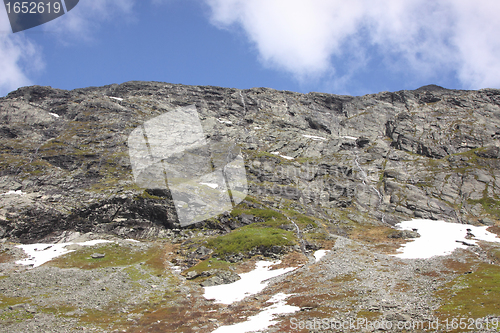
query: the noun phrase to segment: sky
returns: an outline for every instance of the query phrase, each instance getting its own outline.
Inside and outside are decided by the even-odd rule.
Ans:
[[[262,0],[81,0],[74,9],[51,22],[13,34],[4,8],[0,8],[0,96],[26,85],[40,85],[63,89],[71,89],[120,83],[132,80],[156,81],[192,85],[209,85],[243,89],[263,87],[307,93],[312,91],[339,94],[357,95],[417,88],[431,83],[452,89],[500,88],[500,8],[500,1],[492,0]]]

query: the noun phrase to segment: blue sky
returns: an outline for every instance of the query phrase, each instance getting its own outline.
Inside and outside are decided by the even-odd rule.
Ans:
[[[500,2],[484,0],[369,0],[80,0],[79,4],[67,14],[46,24],[15,34],[11,32],[5,9],[0,7],[0,97],[24,85],[36,84],[68,89],[125,82],[131,80],[147,80],[194,85],[209,85],[240,88],[264,87],[308,93],[312,91],[354,95],[416,88],[428,84],[437,84],[448,88],[461,89],[500,88],[500,23],[496,16],[500,11]]]

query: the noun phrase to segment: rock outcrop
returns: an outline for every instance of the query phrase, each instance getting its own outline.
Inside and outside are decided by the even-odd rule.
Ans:
[[[414,217],[489,224],[500,218],[500,90],[458,91],[429,85],[413,91],[386,92],[358,97],[314,93],[304,94],[261,88],[243,90],[214,87],[189,86],[150,82],[128,82],[123,84],[69,91],[37,86],[21,88],[0,99],[0,236],[27,242],[38,240],[65,230],[104,232],[131,237],[157,237],[179,226],[172,200],[168,192],[141,188],[135,185],[128,153],[127,139],[132,130],[152,118],[182,106],[196,105],[205,134],[209,140],[232,139],[240,146],[244,155],[250,194],[271,207],[291,209],[329,221],[333,225],[348,221],[355,223],[391,224]],[[207,221],[208,226],[229,230],[252,222],[253,216],[244,215],[237,220]]]

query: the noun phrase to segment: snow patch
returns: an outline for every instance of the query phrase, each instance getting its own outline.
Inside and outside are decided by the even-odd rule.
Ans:
[[[254,128],[255,130],[259,130],[263,128],[262,127],[256,126]]]
[[[395,226],[402,230],[409,230],[416,229],[420,236],[413,241],[405,244],[401,247],[402,252],[393,256],[406,259],[429,258],[436,256],[447,255],[452,253],[456,248],[467,248],[468,246],[462,243],[475,244],[480,240],[491,242],[500,242],[500,239],[494,234],[487,231],[488,226],[477,226],[440,221],[421,219],[412,219],[414,220],[401,222]],[[471,229],[470,233],[475,237],[468,239],[466,237],[468,233],[467,229]]]
[[[315,141],[322,140],[327,140],[327,139],[322,137],[309,135],[303,135],[303,137],[309,138]]]
[[[273,154],[285,159],[290,160],[294,160],[294,158],[292,157],[287,156],[283,155],[279,155],[281,154],[278,152],[274,152],[270,153]]]
[[[348,136],[342,136],[339,138],[343,138],[351,140],[357,140],[357,138],[356,137]]]
[[[265,280],[278,276],[296,269],[296,267],[283,268],[272,270],[268,269],[271,265],[278,264],[279,262],[258,261],[255,270],[245,273],[240,274],[241,279],[235,282],[228,284],[206,287],[204,287],[205,291],[204,296],[207,299],[215,299],[216,303],[229,304],[242,300],[246,297],[257,293],[263,290],[269,282]]]
[[[0,194],[1,196],[6,195],[23,195],[27,194],[25,193],[20,190],[13,191],[11,190],[5,193],[1,194]]]
[[[232,124],[232,122],[227,120],[225,120],[218,118],[217,120],[221,123],[228,124]]]
[[[109,96],[110,99],[118,100],[119,101],[123,101],[123,98],[113,97],[114,96]]]
[[[218,184],[206,183],[200,183],[201,185],[205,185],[210,187],[214,189],[218,188],[219,185]]]
[[[329,250],[319,250],[314,252],[315,262],[316,262],[320,261],[322,257],[323,257],[329,252],[331,251]]]
[[[266,302],[274,304],[256,315],[249,317],[247,321],[231,325],[219,327],[211,333],[243,333],[259,331],[267,329],[270,326],[279,322],[273,316],[297,312],[301,307],[287,305],[285,299],[292,295],[282,293],[278,293]]]
[[[49,114],[57,118],[61,117],[57,114],[53,113],[52,113],[49,112]]]
[[[55,258],[68,253],[75,251],[66,249],[66,247],[70,245],[91,246],[101,243],[112,243],[111,241],[105,240],[94,240],[80,243],[74,243],[70,242],[66,243],[52,244],[43,243],[23,245],[17,245],[16,247],[23,249],[28,256],[29,257],[15,262],[16,264],[27,265],[34,267],[39,266]]]
[[[131,238],[127,239],[124,239],[127,241],[136,243],[140,243],[140,241],[133,239],[129,239]]]

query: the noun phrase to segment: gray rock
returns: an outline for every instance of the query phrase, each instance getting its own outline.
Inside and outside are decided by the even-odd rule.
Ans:
[[[403,230],[398,230],[393,232],[386,237],[391,238],[416,238],[420,237],[420,235],[417,231]]]
[[[214,87],[186,86],[155,82],[128,82],[124,84],[67,91],[37,86],[21,88],[0,99],[0,134],[5,153],[0,171],[0,194],[21,189],[26,195],[0,195],[0,236],[22,242],[34,242],[67,230],[113,234],[136,239],[168,236],[179,240],[193,237],[165,231],[180,228],[170,192],[135,187],[126,140],[131,129],[147,120],[176,109],[180,105],[195,105],[209,143],[230,139],[240,146],[244,155],[250,194],[279,208],[292,202],[296,209],[323,220],[325,211],[333,216],[340,209],[348,208],[360,216],[350,220],[372,223],[392,214],[402,219],[416,217],[463,221],[471,217],[496,219],[474,203],[485,195],[492,200],[500,194],[499,155],[500,122],[497,90],[464,91],[428,88],[412,91],[387,92],[356,97],[316,93],[303,94],[263,88],[243,90]],[[215,217],[217,222],[205,220],[199,224],[214,230],[225,232],[259,221],[246,214],[235,218]],[[194,209],[204,201],[186,198],[184,205]],[[293,161],[269,154],[276,151],[285,156],[293,156]],[[185,168],[196,170],[199,166],[190,159]],[[124,101],[111,100],[109,96],[120,96]]]
[[[392,321],[403,322],[411,321],[412,317],[407,314],[397,313],[391,313],[387,315],[386,315],[385,319],[388,321]]]
[[[495,220],[491,219],[487,217],[483,217],[485,218],[482,218],[478,221],[481,223],[488,226],[494,226],[495,224]]]
[[[483,150],[476,151],[475,154],[480,157],[489,158],[493,158],[497,159],[500,158],[500,148],[496,146],[491,146],[487,147]]]
[[[205,287],[232,283],[241,279],[239,275],[231,271],[225,270],[212,270],[211,273],[212,276],[207,279],[201,283],[201,286]]]
[[[204,246],[199,247],[196,251],[197,253],[198,254],[202,256],[206,256],[213,252],[213,250],[209,249]]]

